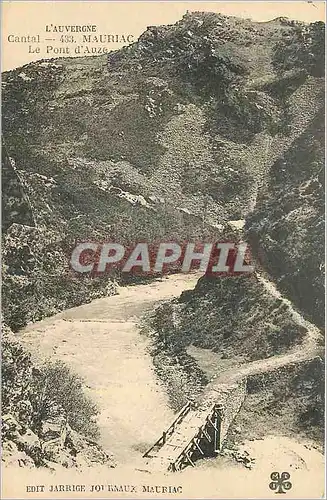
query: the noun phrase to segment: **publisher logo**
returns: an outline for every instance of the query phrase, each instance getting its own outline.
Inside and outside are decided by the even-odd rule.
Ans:
[[[275,491],[276,494],[281,494],[285,493],[292,488],[292,484],[289,480],[291,475],[287,472],[282,472],[281,474],[278,472],[273,472],[270,477],[271,481],[269,485],[269,488],[274,491]]]

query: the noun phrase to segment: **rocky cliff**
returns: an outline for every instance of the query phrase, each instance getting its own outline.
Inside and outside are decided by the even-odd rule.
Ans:
[[[320,326],[324,326],[324,237],[323,233],[324,221],[324,173],[325,169],[324,150],[324,112],[320,109],[307,128],[283,155],[275,162],[270,171],[266,189],[261,194],[254,211],[248,218],[246,226],[247,237],[262,266],[269,272],[278,285],[304,313]]]

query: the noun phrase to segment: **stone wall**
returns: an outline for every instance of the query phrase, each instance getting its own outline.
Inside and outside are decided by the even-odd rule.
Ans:
[[[245,399],[247,392],[246,388],[247,382],[245,378],[234,384],[219,384],[213,380],[208,385],[206,389],[203,393],[199,401],[200,407],[208,410],[216,404],[221,408],[221,413],[222,419],[220,432],[220,442],[222,445],[225,439],[226,439],[229,428],[240,409]]]
[[[234,385],[227,389],[226,399],[223,406],[222,413],[221,432],[220,437],[221,445],[222,445],[227,436],[228,431],[230,426],[238,413],[245,399],[246,395],[246,378],[240,382]]]

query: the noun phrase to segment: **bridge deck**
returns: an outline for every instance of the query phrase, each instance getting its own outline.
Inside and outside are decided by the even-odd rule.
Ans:
[[[201,441],[205,440],[215,446],[214,439],[212,434],[213,430],[219,433],[217,426],[216,406],[208,408],[190,409],[182,414],[181,418],[172,428],[172,432],[163,437],[159,444],[158,442],[144,455],[151,457],[147,464],[151,470],[157,470],[170,469],[175,470],[181,468],[183,461],[193,465],[191,457],[192,453],[196,450],[203,454],[201,447]],[[155,450],[156,444],[158,448]]]

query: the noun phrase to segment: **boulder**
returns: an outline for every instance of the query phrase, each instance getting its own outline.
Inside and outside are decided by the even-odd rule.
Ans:
[[[83,436],[79,434],[75,431],[69,428],[68,429],[67,437],[66,441],[66,445],[70,450],[70,451],[76,458],[77,463],[89,466],[94,465],[94,463],[97,463],[109,465],[111,467],[115,467],[115,463],[111,455],[105,452],[98,444]]]
[[[32,458],[25,453],[24,451],[20,451],[17,446],[13,441],[7,441],[3,443],[2,450],[2,460],[3,464],[7,467],[13,466],[26,467],[34,468],[35,464]]]

